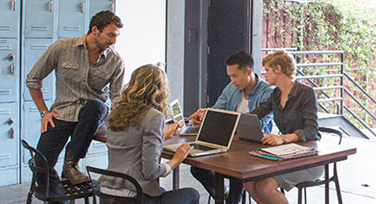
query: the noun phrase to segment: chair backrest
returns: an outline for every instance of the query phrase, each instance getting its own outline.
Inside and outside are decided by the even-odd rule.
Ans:
[[[101,191],[99,187],[94,187],[94,195],[98,196],[101,198],[110,198],[121,201],[126,202],[132,202],[138,204],[139,204],[143,203],[142,199],[143,193],[140,183],[135,179],[132,177],[128,175],[123,173],[106,170],[90,166],[87,166],[86,168],[90,178],[93,181],[91,173],[94,173],[108,176],[121,178],[128,181],[133,184],[136,190],[136,196],[132,197],[128,197],[115,195],[106,193]],[[95,186],[95,183],[93,183],[93,186]]]
[[[322,132],[336,134],[339,138],[339,143],[337,144],[341,144],[342,140],[342,132],[336,129],[327,127],[319,127],[318,130],[320,132]]]
[[[37,182],[36,181],[36,175],[39,173],[45,176],[44,180],[46,181],[45,192],[46,193],[45,197],[48,198],[49,196],[49,183],[50,185],[49,178],[49,171],[48,164],[47,160],[43,154],[33,147],[28,144],[25,140],[21,141],[22,146],[28,150],[29,150],[31,157],[29,161],[28,162],[29,167],[32,171],[32,175],[31,190],[34,191],[36,186],[38,186]],[[40,157],[41,164],[37,165],[36,162],[36,157]]]

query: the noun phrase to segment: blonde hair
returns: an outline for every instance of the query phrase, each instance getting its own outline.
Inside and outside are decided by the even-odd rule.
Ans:
[[[262,60],[262,66],[267,66],[273,69],[274,70],[278,64],[279,66],[280,64],[283,73],[289,77],[292,78],[294,78],[296,70],[296,64],[295,60],[292,55],[283,50],[280,50],[273,53],[271,53],[265,56]]]
[[[167,77],[163,70],[153,65],[149,64],[140,67],[133,72],[129,83],[125,89],[115,101],[113,105],[113,108],[108,118],[108,128],[114,131],[121,131],[133,126],[137,126],[142,118],[147,112],[152,107],[162,112],[166,117],[168,109],[167,100],[169,96],[169,90]]]

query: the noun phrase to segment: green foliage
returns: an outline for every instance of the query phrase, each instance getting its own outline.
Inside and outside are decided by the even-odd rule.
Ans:
[[[368,4],[363,4],[355,0],[318,0],[314,2],[299,3],[280,0],[264,0],[264,25],[266,32],[266,48],[296,48],[299,50],[317,51],[322,50],[343,50],[345,53],[345,71],[364,89],[374,98],[376,98],[376,56],[376,3],[373,7]],[[345,86],[354,95],[376,116],[376,104],[370,103],[351,82],[345,80]],[[353,112],[364,120],[369,122],[371,126],[376,125],[375,121],[364,111],[351,101],[351,97],[343,96],[348,98],[344,102]],[[329,56],[319,55],[311,57],[302,56],[299,63],[318,62],[327,62],[340,61],[339,57],[335,55]],[[319,70],[313,67],[308,67],[301,71],[308,74],[338,74],[339,67],[328,67]],[[325,86],[338,84],[338,80],[316,80],[315,83]],[[328,110],[336,111],[336,104],[326,104]],[[339,97],[337,91],[327,92],[334,97]]]

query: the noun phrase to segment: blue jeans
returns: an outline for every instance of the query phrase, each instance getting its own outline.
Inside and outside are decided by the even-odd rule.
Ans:
[[[58,157],[70,137],[71,137],[71,141],[67,144],[66,149],[70,154],[78,158],[85,158],[87,151],[94,136],[100,126],[104,125],[108,112],[108,108],[102,101],[95,99],[92,100],[87,100],[81,109],[78,116],[78,122],[69,122],[56,119],[53,119],[55,126],[54,128],[49,124],[46,132],[42,133],[38,143],[37,148],[46,158],[50,172],[50,182],[52,186],[61,180],[54,168],[55,164],[57,163]],[[37,174],[37,183],[41,185],[47,184],[43,174]],[[36,162],[38,166],[43,164],[43,163],[40,157],[36,157]]]
[[[198,180],[213,198],[215,197],[215,172],[195,167],[191,167],[191,172],[194,177]],[[240,202],[242,195],[244,191],[243,184],[241,181],[231,177],[230,182],[230,191],[227,199],[226,200],[226,204],[236,204]]]
[[[149,196],[145,194],[143,196],[143,203],[148,204],[199,204],[199,201],[200,195],[197,190],[196,190],[192,188],[184,188],[175,190],[167,191],[166,191],[162,188],[161,187],[162,193],[160,196],[154,197]],[[110,198],[102,198],[100,201],[101,204],[123,204],[122,202],[114,200]]]

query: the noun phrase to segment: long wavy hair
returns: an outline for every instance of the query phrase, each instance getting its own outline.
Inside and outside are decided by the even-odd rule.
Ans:
[[[140,67],[133,72],[129,83],[126,88],[122,92],[118,98],[114,101],[113,108],[108,118],[108,128],[114,131],[121,131],[133,126],[139,125],[140,121],[146,113],[152,107],[162,112],[167,117],[168,105],[167,100],[169,96],[168,80],[163,70],[153,65],[149,64]]]

